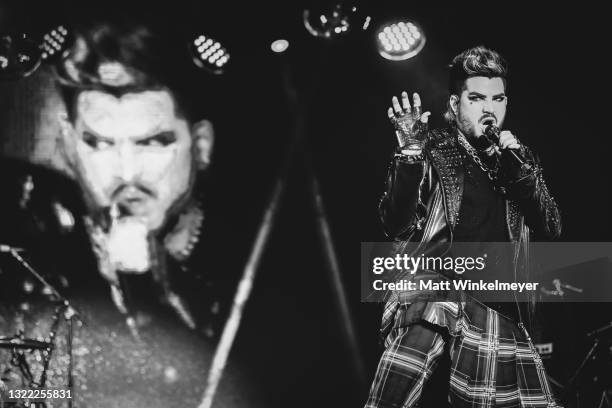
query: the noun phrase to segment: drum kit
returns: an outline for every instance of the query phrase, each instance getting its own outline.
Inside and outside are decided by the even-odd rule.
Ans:
[[[541,294],[545,302],[550,302],[554,304],[543,304],[543,342],[536,345],[547,368],[550,380],[567,408],[612,408],[612,322],[608,321],[602,325],[602,319],[611,319],[612,313],[605,314],[605,310],[611,312],[610,303],[592,302],[594,291],[593,284],[599,282],[600,287],[612,277],[612,265],[608,259],[601,259],[548,273],[542,281]]]
[[[18,332],[11,335],[0,334],[0,352],[5,349],[10,355],[8,360],[11,367],[10,371],[17,374],[17,378],[13,376],[6,376],[7,372],[0,372],[0,408],[7,398],[6,391],[10,387],[22,389],[40,389],[48,386],[47,381],[50,363],[55,347],[55,341],[59,326],[63,320],[67,325],[67,337],[66,341],[68,358],[67,377],[64,384],[54,384],[54,386],[61,386],[71,390],[73,383],[72,369],[73,363],[72,347],[73,325],[75,319],[82,320],[69,301],[65,298],[39,273],[20,255],[21,250],[7,245],[0,245],[0,252],[8,253],[35,279],[47,289],[55,306],[51,319],[50,329],[46,338],[27,338],[23,328],[18,329]],[[21,401],[27,406],[46,407],[45,402],[38,402],[33,405],[27,401]],[[39,365],[38,376],[35,375],[31,365],[32,359]],[[72,407],[72,401],[67,399],[68,406]],[[37,358],[29,359],[34,353]]]

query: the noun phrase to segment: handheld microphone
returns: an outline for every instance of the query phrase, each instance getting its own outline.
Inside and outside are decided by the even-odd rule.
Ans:
[[[486,126],[484,132],[485,136],[493,143],[497,145],[499,144],[499,141],[501,129],[494,124],[490,124]],[[525,161],[517,152],[511,149],[504,149],[501,154],[505,154],[505,152],[513,157],[515,161],[517,161],[521,166],[528,170],[532,167],[527,163]]]
[[[575,287],[571,285],[563,283],[560,279],[553,279],[553,284],[559,291],[559,288],[563,288],[577,293],[583,293],[583,289]]]

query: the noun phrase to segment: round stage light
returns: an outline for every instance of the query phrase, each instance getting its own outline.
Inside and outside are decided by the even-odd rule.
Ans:
[[[343,36],[352,30],[361,27],[362,30],[366,30],[370,23],[371,17],[365,15],[355,6],[349,6],[341,4],[337,4],[330,10],[324,10],[306,9],[303,13],[303,22],[306,29],[311,35],[321,38],[329,39]]]
[[[376,40],[379,54],[386,59],[396,61],[405,60],[415,56],[422,50],[426,42],[426,38],[423,31],[416,23],[409,21],[402,21],[384,26],[378,31]]]
[[[215,74],[222,74],[226,65],[230,59],[230,55],[225,47],[222,46],[221,43],[205,35],[199,35],[189,44],[192,57],[194,62],[197,66]]]
[[[55,58],[63,58],[72,45],[74,39],[72,34],[65,26],[61,25],[56,27],[44,35],[40,46],[42,61],[49,61]]]
[[[287,40],[283,39],[279,39],[272,42],[271,46],[271,50],[276,53],[281,53],[287,50],[289,46],[289,42]]]
[[[13,80],[26,77],[35,71],[41,63],[41,53],[37,43],[29,39],[26,34],[18,34],[16,35],[6,35],[0,36],[0,80]]]

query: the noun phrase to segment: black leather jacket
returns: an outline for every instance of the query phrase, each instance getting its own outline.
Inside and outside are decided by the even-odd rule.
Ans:
[[[467,155],[463,147],[458,143],[456,129],[431,130],[425,147],[423,160],[411,161],[405,156],[396,155],[390,165],[386,189],[379,206],[380,217],[387,235],[397,241],[405,241],[429,243],[440,241],[452,241],[453,231],[457,224],[463,191],[464,175],[463,161]],[[505,178],[504,187],[506,191],[506,215],[508,240],[519,243],[527,243],[531,232],[544,239],[555,239],[561,234],[561,223],[559,211],[544,181],[540,164],[528,148],[522,147],[522,153],[531,167],[528,171],[513,169],[505,173],[510,176]]]
[[[396,154],[390,165],[386,189],[379,206],[380,215],[386,234],[396,241],[393,253],[398,254],[408,254],[412,256],[438,254],[451,248],[453,241],[453,232],[458,223],[464,184],[464,163],[467,153],[457,140],[457,129],[431,130],[424,151],[424,159],[413,161],[405,155]],[[522,146],[521,153],[531,168],[526,169],[518,164],[509,167],[505,162],[500,179],[504,180],[501,184],[505,191],[507,238],[513,245],[513,274],[516,281],[531,282],[528,258],[530,235],[545,239],[555,239],[561,234],[561,224],[559,210],[544,181],[540,164],[528,148]],[[410,293],[400,292],[389,293],[388,304],[411,303],[415,300]],[[531,304],[527,314],[531,322],[535,308],[535,295],[529,292],[524,300]],[[383,321],[383,327],[389,325]]]

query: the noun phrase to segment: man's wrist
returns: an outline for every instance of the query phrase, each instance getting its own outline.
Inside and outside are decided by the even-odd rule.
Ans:
[[[396,150],[395,157],[403,161],[411,163],[424,160],[423,149],[406,149],[401,147]]]

